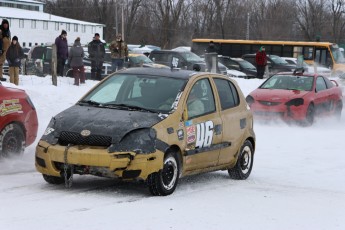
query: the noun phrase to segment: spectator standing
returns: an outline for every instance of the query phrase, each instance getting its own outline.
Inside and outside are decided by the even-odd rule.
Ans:
[[[213,41],[210,41],[208,46],[205,51],[207,53],[217,53],[217,50]]]
[[[24,53],[19,43],[18,42],[18,37],[16,36],[14,36],[12,40],[11,44],[6,53],[6,58],[9,65],[9,70],[10,82],[16,84],[14,85],[18,85],[19,83],[19,69],[21,65],[21,59],[24,58]]]
[[[101,76],[102,70],[105,54],[105,45],[104,43],[100,41],[100,35],[96,32],[94,38],[88,45],[88,49],[89,57],[91,61],[91,79],[96,80],[101,80]]]
[[[265,51],[265,47],[263,46],[261,46],[259,50],[256,54],[256,60],[255,58],[256,63],[257,73],[257,78],[262,79],[263,79],[264,74],[265,72],[265,68],[267,64],[267,55]]]
[[[3,20],[0,26],[0,79],[4,78],[3,77],[3,65],[6,59],[6,52],[9,47],[11,43],[11,35],[9,25],[9,23],[7,19],[3,19]]]
[[[112,65],[112,71],[116,71],[122,69],[124,65],[124,60],[127,59],[128,55],[128,49],[127,44],[123,41],[121,33],[116,36],[116,39],[112,41],[109,47],[110,51],[111,51]]]
[[[73,70],[73,74],[75,81],[74,80],[74,85],[79,85],[79,83],[84,84],[85,82],[85,76],[83,60],[84,56],[84,51],[82,45],[81,47],[80,39],[81,38],[77,37],[72,47],[71,47],[69,56],[68,60],[68,64]]]
[[[219,73],[218,65],[217,60],[217,49],[213,41],[210,41],[208,46],[205,51],[205,57],[206,67],[206,71],[213,72],[217,72]]]
[[[56,48],[57,52],[57,75],[59,76],[63,76],[65,63],[68,58],[68,49],[67,36],[67,32],[64,30],[62,30],[61,35],[56,38],[55,41]]]

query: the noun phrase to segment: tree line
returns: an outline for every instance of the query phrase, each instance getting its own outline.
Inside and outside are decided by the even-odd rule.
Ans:
[[[152,44],[168,49],[178,46],[190,46],[193,38],[249,39],[256,40],[279,40],[312,41],[319,40],[333,42],[340,44],[345,43],[345,0],[71,0],[40,0],[45,3],[45,12],[60,16],[97,23],[105,24],[104,37],[105,41],[111,41],[117,32],[121,32],[121,20],[123,14],[125,39],[127,43],[136,44]]]

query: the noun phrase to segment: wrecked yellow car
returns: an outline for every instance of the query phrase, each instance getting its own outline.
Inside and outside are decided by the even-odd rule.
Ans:
[[[224,75],[172,69],[132,68],[109,75],[74,105],[52,118],[36,149],[36,167],[48,183],[71,185],[73,174],[88,174],[125,180],[141,180],[146,182],[152,195],[169,195],[174,191],[181,177],[193,174],[218,170],[227,170],[232,179],[245,179],[250,175],[253,165],[255,145],[255,134],[253,128],[253,118],[242,93],[236,82]]]

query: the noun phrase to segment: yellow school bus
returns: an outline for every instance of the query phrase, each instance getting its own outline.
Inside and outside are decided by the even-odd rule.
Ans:
[[[338,45],[334,43],[326,42],[315,42],[293,41],[275,41],[253,40],[243,40],[221,39],[192,39],[192,52],[193,52],[199,55],[204,54],[207,47],[211,40],[215,43],[218,54],[225,56],[236,57],[240,57],[245,54],[256,53],[261,46],[265,46],[266,52],[267,54],[276,55],[283,57],[298,57],[299,55],[303,55],[305,61],[310,64],[315,64],[331,68],[333,76],[345,77],[345,58]]]

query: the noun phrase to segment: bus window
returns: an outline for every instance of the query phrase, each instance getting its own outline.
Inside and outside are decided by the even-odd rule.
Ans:
[[[328,53],[326,49],[319,49],[317,48],[315,52],[315,56],[314,61],[319,64],[323,66],[329,67],[331,64],[330,55],[326,53]]]
[[[307,46],[305,47],[303,47],[303,52],[304,60],[313,60],[313,47]]]
[[[280,56],[282,56],[282,46],[280,45],[272,45],[271,48],[271,53],[269,54]]]
[[[283,51],[282,56],[285,57],[292,57],[293,55],[293,46],[287,45],[282,47],[283,49]]]
[[[297,46],[295,46],[293,50],[293,57],[296,58],[303,53],[303,47]],[[305,58],[305,56],[303,55],[304,60]],[[288,57],[287,55],[286,57]]]

